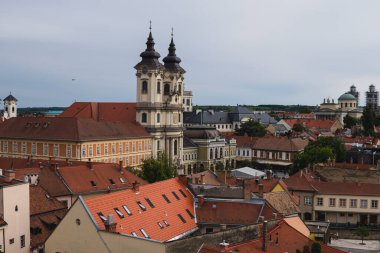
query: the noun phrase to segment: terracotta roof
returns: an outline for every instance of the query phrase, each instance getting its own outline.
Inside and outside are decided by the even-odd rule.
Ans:
[[[276,137],[272,136],[270,137],[265,137],[256,139],[258,140],[254,143],[253,148],[254,149],[268,150],[283,151],[300,151],[304,149],[307,145],[309,140],[305,140],[300,138],[294,138],[290,139],[286,137]]]
[[[57,164],[60,166],[64,166],[80,164],[86,164],[86,162],[76,161],[69,161],[69,162],[62,160],[46,160],[30,158],[31,159],[25,158],[16,158],[4,157],[0,157],[0,168],[3,169],[11,169],[28,168],[39,167],[37,166],[42,165],[45,167],[52,163]]]
[[[29,188],[30,204],[30,216],[38,214],[45,213],[57,210],[66,209],[66,206],[62,203],[53,197],[48,194],[41,186],[32,185],[31,184]]]
[[[267,232],[267,247],[266,251],[262,251],[262,238],[257,239],[236,244],[230,245],[223,247],[206,247],[206,252],[201,249],[200,253],[211,252],[230,252],[249,253],[268,252],[273,253],[296,252],[297,249],[302,250],[305,245],[308,245],[310,248],[314,241],[309,238],[286,222],[287,221],[282,220],[274,227]],[[343,251],[330,247],[324,244],[321,244],[322,252],[327,253],[343,253]]]
[[[136,181],[140,183],[140,185],[144,185],[148,184],[147,182],[130,172],[125,169],[120,170],[118,164],[104,163],[93,163],[91,168],[87,165],[67,166],[59,168],[59,174],[63,179],[65,183],[72,193],[77,195],[82,194],[87,194],[95,192],[110,190],[122,189],[131,188],[133,183]],[[95,186],[91,183],[94,182]]]
[[[198,173],[192,174],[191,177],[191,183],[193,184],[197,184],[216,185],[223,185],[223,184],[213,172],[209,170],[206,170],[206,171]],[[201,182],[202,176],[203,174],[203,182]]]
[[[263,186],[263,193],[270,192],[273,190],[273,189],[278,183],[280,179],[278,178],[272,178],[270,179],[246,179],[244,180],[244,184],[247,184],[252,192],[254,193],[258,193],[259,191],[259,185],[262,184]]]
[[[288,192],[284,191],[280,191],[276,192],[272,192],[264,193],[264,199],[279,213],[283,215],[286,215],[297,214],[301,212],[296,204]]]
[[[296,191],[308,191],[315,192],[316,190],[311,184],[305,176],[303,172],[299,171],[297,173],[284,180],[283,181],[287,187],[289,191],[295,190]]]
[[[66,141],[86,141],[95,140],[120,139],[142,137],[149,137],[149,135],[142,126],[136,123],[126,122],[121,123],[119,122],[97,121],[92,119],[82,118],[49,117],[48,117],[19,117],[15,118],[11,118],[0,125],[0,138],[15,139],[20,139]]]
[[[6,221],[5,222],[3,218],[0,218],[0,228],[8,225]]]
[[[75,102],[62,113],[58,117],[71,117],[97,120],[119,122],[136,122],[136,103],[124,103],[102,102]]]
[[[273,219],[273,213],[276,213],[276,211],[268,205],[266,205],[264,200],[259,199],[255,199],[247,201],[239,200],[233,200],[209,199],[205,199],[203,204],[199,204],[198,208],[196,209],[197,217],[199,223],[214,224],[242,225],[256,224],[258,222],[259,216],[263,216],[267,219]],[[241,210],[238,213],[237,210]]]
[[[238,147],[252,147],[254,143],[255,143],[258,138],[254,137],[244,136],[233,135],[232,137],[236,140],[237,146]]]
[[[192,196],[178,178],[176,178],[146,185],[140,186],[138,192],[131,190],[124,190],[108,194],[104,194],[85,199],[84,202],[100,230],[104,230],[105,226],[98,213],[100,212],[107,218],[109,214],[113,214],[113,218],[116,223],[116,232],[132,235],[130,233],[135,232],[137,236],[144,238],[143,232],[139,229],[143,229],[149,238],[160,241],[167,241],[183,234],[197,229],[194,216],[194,204]],[[114,209],[117,208],[124,217],[121,219]],[[129,216],[123,206],[127,206],[131,213]],[[164,199],[163,194],[167,197],[170,203]],[[147,199],[152,203],[153,207],[149,204]],[[139,206],[139,201],[145,208]],[[168,225],[164,224],[166,220]],[[181,220],[181,216],[184,221]]]
[[[324,130],[330,130],[332,127],[337,121],[338,120],[325,120],[307,119],[284,119],[285,122],[291,127],[293,127],[295,123],[302,124],[308,128],[312,128]]]

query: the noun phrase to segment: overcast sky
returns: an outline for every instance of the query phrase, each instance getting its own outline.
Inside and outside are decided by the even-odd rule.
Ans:
[[[37,106],[68,106],[74,101],[113,101],[135,102],[136,80],[134,65],[140,61],[139,55],[144,49],[150,20],[152,20],[153,32],[157,50],[161,55],[161,60],[166,55],[170,39],[170,31],[173,26],[178,56],[182,59],[182,65],[186,70],[185,88],[194,92],[194,104],[299,104],[317,105],[326,97],[336,98],[355,84],[361,93],[361,104],[365,102],[364,93],[372,82],[380,89],[380,1],[336,1],[288,0],[237,1],[207,0],[174,1],[156,0],[148,1],[104,0],[0,0],[0,97],[4,98],[11,91],[19,100],[20,107]]]

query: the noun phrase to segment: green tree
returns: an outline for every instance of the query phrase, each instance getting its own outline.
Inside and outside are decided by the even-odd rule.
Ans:
[[[292,128],[293,131],[297,132],[301,132],[305,130],[306,128],[300,123],[295,123]]]
[[[361,244],[364,245],[365,245],[364,241],[364,237],[367,237],[369,235],[369,231],[367,227],[363,226],[359,226],[354,232],[354,234],[360,237],[362,241]]]
[[[344,128],[350,129],[358,123],[357,119],[354,118],[347,114],[343,119],[344,124]]]
[[[142,178],[150,183],[160,181],[174,177],[176,173],[176,169],[174,167],[170,162],[167,155],[165,154],[161,154],[156,158],[158,159],[153,158],[153,157],[143,161],[141,174]]]
[[[216,170],[224,170],[225,166],[224,166],[223,162],[219,161],[216,163],[216,167],[215,165]]]
[[[310,249],[308,245],[305,245],[303,249],[302,253],[310,253]]]
[[[374,112],[370,108],[366,106],[363,111],[363,115],[361,119],[364,130],[364,134],[368,136],[372,136],[374,133],[375,116]]]
[[[296,249],[296,253],[301,253],[303,252],[299,249]]]
[[[247,121],[241,124],[239,129],[236,130],[236,134],[241,136],[247,134],[248,136],[261,137],[265,135],[266,133],[266,131],[264,127],[258,122],[256,122],[250,119],[250,120]]]
[[[311,253],[319,253],[323,252],[321,250],[321,246],[318,242],[314,242],[311,247]]]

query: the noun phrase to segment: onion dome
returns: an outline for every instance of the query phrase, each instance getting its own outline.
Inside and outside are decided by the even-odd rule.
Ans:
[[[172,35],[171,42],[168,49],[169,52],[167,56],[163,59],[164,65],[165,68],[169,71],[174,72],[178,72],[185,73],[185,70],[179,65],[181,61],[181,59],[175,55],[177,54],[175,53],[176,49],[173,38],[173,31],[171,35]]]

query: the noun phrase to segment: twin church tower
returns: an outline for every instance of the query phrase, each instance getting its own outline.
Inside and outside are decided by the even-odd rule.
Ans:
[[[165,152],[173,163],[178,166],[180,165],[183,151],[183,109],[184,77],[185,71],[180,65],[181,59],[176,56],[176,50],[172,35],[168,55],[163,60],[163,64],[159,61],[160,55],[154,48],[155,44],[150,27],[149,35],[146,44],[146,50],[140,54],[142,60],[135,66],[137,79],[136,119],[149,132],[152,137],[152,151],[155,156],[160,153]]]

